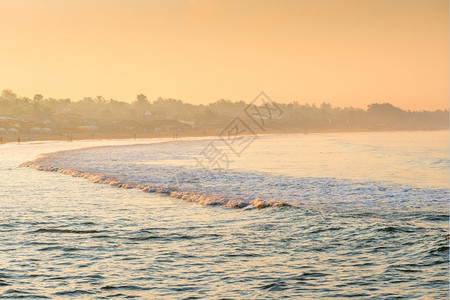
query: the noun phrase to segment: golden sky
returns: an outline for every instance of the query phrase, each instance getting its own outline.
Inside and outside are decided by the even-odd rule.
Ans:
[[[138,93],[145,93],[151,101],[159,97],[180,99],[192,103],[209,103],[222,98],[226,99],[250,101],[263,89],[273,100],[284,102],[317,103],[328,102],[335,106],[365,107],[373,102],[389,102],[404,109],[437,109],[448,108],[449,86],[449,50],[448,1],[440,0],[190,0],[0,0],[0,90],[9,88],[21,95],[30,97],[39,92],[46,97],[79,99],[85,96],[102,96],[124,101],[133,101]]]

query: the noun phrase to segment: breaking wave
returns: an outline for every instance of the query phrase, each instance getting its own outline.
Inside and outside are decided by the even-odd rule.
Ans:
[[[330,177],[303,177],[262,172],[249,172],[231,169],[219,170],[206,170],[195,166],[195,158],[208,141],[179,141],[153,144],[122,146],[107,146],[59,152],[43,155],[35,160],[20,165],[42,171],[56,172],[61,174],[84,178],[93,182],[127,189],[134,188],[146,192],[164,194],[174,198],[203,205],[216,205],[239,208],[254,206],[260,208],[272,206],[293,206],[308,207],[331,211],[376,211],[397,213],[406,210],[429,210],[446,211],[448,207],[448,190],[443,188],[427,188],[382,181],[360,181]]]
[[[109,176],[102,174],[96,174],[86,171],[39,164],[39,159],[37,160],[23,163],[20,167],[26,167],[35,169],[40,171],[55,172],[65,175],[69,175],[75,177],[80,177],[88,180],[94,183],[103,184],[126,189],[139,189],[145,192],[164,194],[174,198],[203,205],[221,205],[227,207],[231,207],[242,208],[251,205],[260,208],[271,206],[291,206],[290,204],[272,199],[266,200],[257,198],[252,200],[245,200],[237,198],[218,195],[208,194],[191,190],[180,190],[167,186],[161,186],[146,184],[141,184],[123,181],[115,177]]]

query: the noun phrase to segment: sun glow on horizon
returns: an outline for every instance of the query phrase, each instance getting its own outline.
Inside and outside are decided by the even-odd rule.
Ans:
[[[279,1],[265,0],[230,1],[178,0],[174,1],[110,0],[78,1],[32,0],[0,1],[0,30],[4,43],[0,53],[0,89],[11,89],[18,94],[30,97],[37,93],[56,98],[70,98],[75,101],[87,96],[102,96],[128,102],[134,101],[137,94],[144,93],[152,100],[158,97],[170,97],[196,104],[213,102],[220,99],[251,101],[262,89],[276,101],[283,102],[319,103],[327,102],[340,107],[350,106],[366,108],[367,104],[388,102],[404,109],[422,110],[448,109],[449,58],[448,35],[448,1],[390,0],[371,1],[367,0]]]

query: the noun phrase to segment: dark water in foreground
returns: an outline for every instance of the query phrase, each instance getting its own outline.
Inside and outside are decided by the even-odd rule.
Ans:
[[[0,298],[81,298],[85,299],[134,298],[276,299],[285,298],[417,298],[447,299],[449,294],[448,211],[440,209],[412,210],[386,215],[369,209],[346,212],[324,211],[308,207],[272,207],[260,210],[251,206],[241,209],[199,205],[156,194],[150,194],[134,189],[124,189],[91,183],[83,179],[52,173],[17,167],[23,161],[34,158],[36,153],[68,148],[68,145],[4,145],[0,150],[1,189],[0,194]],[[80,142],[69,147],[80,147],[94,145]]]

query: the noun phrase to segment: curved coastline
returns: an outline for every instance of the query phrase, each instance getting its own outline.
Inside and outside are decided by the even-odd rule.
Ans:
[[[37,159],[20,164],[20,167],[25,167],[34,169],[39,171],[54,172],[64,175],[83,178],[94,183],[107,185],[127,189],[139,189],[145,192],[163,194],[170,197],[206,206],[216,206],[216,205],[233,208],[243,208],[249,206],[253,206],[259,208],[289,206],[294,206],[294,205],[272,199],[268,200],[257,198],[253,200],[246,200],[226,197],[193,191],[184,191],[173,188],[146,184],[138,184],[121,180],[115,177],[103,174],[96,174],[88,171],[70,168],[59,167],[46,164],[44,160],[57,153],[77,151],[96,147],[90,147],[73,150],[67,150],[41,155]]]
[[[447,207],[448,190],[437,187],[419,186],[393,181],[354,179],[342,177],[271,173],[270,168],[261,170],[232,168],[223,170],[219,169],[211,169],[207,172],[195,165],[195,160],[212,139],[162,140],[147,142],[132,142],[120,145],[113,143],[94,144],[68,149],[42,154],[36,158],[32,156],[22,160],[20,166],[42,171],[53,172],[83,178],[95,183],[102,184],[128,189],[139,189],[145,192],[162,194],[178,199],[206,206],[219,206],[240,208],[249,207],[291,206],[317,210],[346,212],[373,211],[396,213],[414,208],[424,210],[440,210]],[[259,162],[257,156],[253,162]]]

